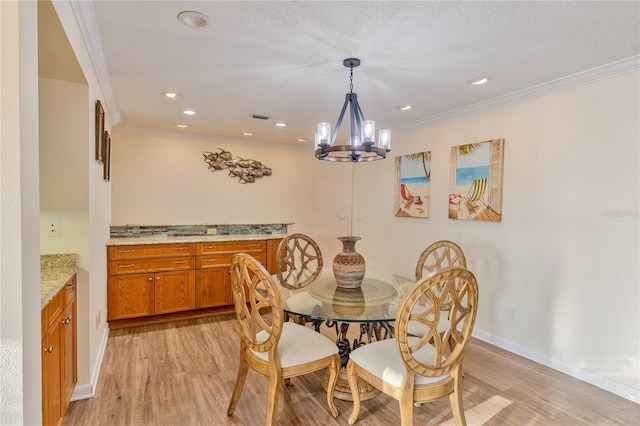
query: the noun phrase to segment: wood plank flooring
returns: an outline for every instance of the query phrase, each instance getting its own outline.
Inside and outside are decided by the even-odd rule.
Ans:
[[[227,417],[226,410],[236,377],[239,345],[235,315],[214,317],[110,331],[95,398],[72,402],[64,419],[63,425],[263,425],[265,416],[267,380],[251,370],[234,416]],[[475,339],[470,346],[465,357],[464,407],[468,425],[640,425],[640,405]],[[291,379],[291,384],[285,387],[279,401],[278,422],[283,425],[346,425],[353,403],[336,399],[336,406],[341,414],[335,419],[330,415],[318,373]],[[363,403],[357,425],[399,425],[398,402],[381,394]],[[435,402],[414,408],[414,425],[453,425],[448,397]],[[333,330],[326,330],[327,335],[332,337]]]

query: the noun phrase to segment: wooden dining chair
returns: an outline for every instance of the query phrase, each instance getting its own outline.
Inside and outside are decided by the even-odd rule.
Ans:
[[[321,271],[323,266],[323,261],[322,254],[319,247],[313,239],[307,235],[300,233],[295,233],[285,237],[280,243],[276,252],[277,274],[278,281],[285,287],[291,289],[298,289],[307,286],[317,278]]]
[[[456,267],[467,268],[466,259],[463,251],[459,245],[451,241],[446,240],[442,240],[433,243],[426,248],[420,255],[416,265],[415,275],[416,281],[433,272],[448,267]]]
[[[400,303],[396,320],[396,334],[394,338],[377,341],[360,347],[351,352],[347,367],[347,374],[353,400],[353,410],[347,422],[352,426],[357,420],[361,406],[358,388],[358,378],[365,380],[376,388],[399,401],[401,422],[403,426],[411,425],[414,405],[430,402],[445,396],[449,396],[455,424],[466,425],[463,407],[463,388],[462,365],[463,357],[470,340],[477,312],[478,290],[475,276],[466,269],[454,267],[440,270],[418,282]],[[412,322],[424,330],[421,336],[414,336],[407,331]],[[439,331],[439,323],[448,317],[445,333]],[[457,343],[451,350],[448,343],[451,338]],[[447,310],[443,311],[443,306],[448,306]]]
[[[448,267],[456,267],[467,268],[466,259],[463,251],[459,245],[451,241],[445,240],[441,240],[433,243],[426,248],[420,255],[416,265],[415,274],[416,282],[424,277],[438,270]],[[412,324],[409,330],[411,334],[419,335],[421,331]],[[395,332],[395,321],[389,325],[393,334]],[[442,321],[439,326],[444,330],[447,326],[446,322]]]
[[[329,376],[327,388],[327,401],[331,414],[335,417],[339,414],[333,402],[334,391],[340,368],[340,359],[336,344],[327,337],[308,328],[292,322],[283,322],[284,315],[275,282],[263,266],[253,257],[245,253],[240,253],[233,256],[230,268],[234,305],[239,326],[240,342],[240,358],[237,377],[227,412],[229,416],[233,414],[238,404],[248,372],[249,368],[268,378],[267,411],[265,425],[276,425],[278,399],[284,380],[316,371],[329,368]]]

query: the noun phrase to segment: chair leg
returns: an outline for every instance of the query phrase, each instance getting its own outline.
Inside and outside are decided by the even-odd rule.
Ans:
[[[336,354],[332,359],[332,362],[329,368],[330,374],[327,386],[327,402],[331,413],[333,417],[338,417],[338,411],[335,406],[334,399],[334,393],[336,384],[337,384],[339,372],[341,367],[341,363],[339,355]]]
[[[403,382],[398,401],[399,404],[401,423],[402,426],[412,426],[414,400],[413,396],[414,384],[413,376],[407,376]]]
[[[234,413],[240,398],[246,379],[249,368],[244,359],[241,357],[239,365],[238,372],[232,395],[228,408],[227,414],[230,416]]]
[[[454,378],[454,390],[449,396],[450,401],[455,424],[459,426],[466,426],[466,421],[463,407],[463,403],[462,399],[463,395],[462,376],[462,370],[460,365],[456,370],[451,373]]]
[[[267,410],[265,424],[267,426],[272,426],[276,424],[278,400],[282,387],[283,382],[282,371],[280,368],[275,369],[270,367],[269,372],[268,391]]]
[[[360,398],[358,386],[358,376],[356,370],[356,364],[350,359],[347,364],[347,374],[349,385],[351,391],[353,402],[353,409],[351,414],[348,420],[349,425],[353,425],[357,420],[359,414],[360,408]]]

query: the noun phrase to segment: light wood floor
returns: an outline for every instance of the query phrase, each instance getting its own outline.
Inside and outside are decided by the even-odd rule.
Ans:
[[[108,341],[95,397],[71,403],[63,424],[68,426],[77,425],[263,425],[266,409],[266,379],[251,370],[234,416],[228,417],[226,411],[236,374],[239,347],[235,316],[222,316],[210,318],[111,331]],[[482,342],[474,339],[465,356],[464,406],[469,425],[640,425],[640,405]],[[279,402],[278,420],[281,425],[346,425],[353,403],[335,399],[340,416],[335,419],[329,414],[318,373],[291,379],[291,385],[285,386]],[[363,402],[357,426],[399,424],[398,402],[381,393],[373,399]],[[414,408],[414,425],[453,424],[448,397],[434,403]]]

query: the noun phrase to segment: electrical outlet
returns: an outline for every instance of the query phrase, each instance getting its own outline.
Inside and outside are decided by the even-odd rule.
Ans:
[[[59,236],[60,232],[60,224],[58,219],[49,219],[47,222],[47,236],[51,237],[55,237]]]
[[[217,235],[217,228],[208,228],[207,230],[207,234],[210,235]]]
[[[101,313],[99,309],[96,316],[96,329],[98,329],[100,324],[101,317]]]
[[[510,320],[514,321],[518,321],[518,313],[517,309],[516,309],[512,307],[510,310],[509,316]]]

